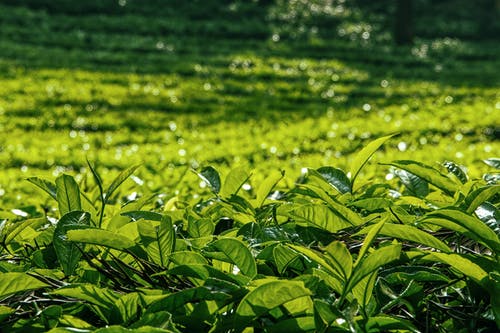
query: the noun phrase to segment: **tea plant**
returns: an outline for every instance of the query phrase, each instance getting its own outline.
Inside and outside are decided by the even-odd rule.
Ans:
[[[22,218],[2,219],[0,233],[0,326],[4,331],[97,332],[182,332],[186,331],[237,332],[261,331],[266,332],[299,331],[322,332],[421,332],[496,331],[500,326],[500,305],[496,296],[500,291],[499,251],[500,247],[498,159],[485,160],[492,170],[481,180],[473,180],[454,162],[432,166],[409,160],[394,161],[388,164],[395,178],[384,183],[358,178],[363,166],[389,136],[375,140],[357,153],[348,172],[331,166],[308,170],[288,189],[281,185],[285,176],[282,172],[271,173],[258,182],[243,168],[235,168],[224,177],[212,166],[195,171],[210,190],[194,202],[188,197],[143,193],[130,201],[119,186],[136,171],[137,165],[125,170],[113,180],[102,179],[95,166],[89,163],[90,174],[79,183],[70,175],[60,175],[54,182],[35,178],[28,179],[50,197],[57,210],[41,210],[45,202]]]
[[[303,1],[233,1],[209,0],[181,3],[170,0],[141,2],[136,0],[80,1],[3,0],[0,5],[0,160],[0,206],[28,206],[36,203],[34,189],[21,180],[31,175],[48,178],[75,171],[77,179],[90,170],[84,161],[88,158],[98,163],[102,177],[114,177],[120,170],[137,163],[145,163],[139,175],[149,180],[143,185],[153,192],[166,185],[177,186],[186,169],[208,163],[226,174],[232,165],[245,161],[254,170],[254,181],[261,181],[270,169],[283,169],[291,176],[298,177],[302,166],[334,165],[344,169],[352,162],[352,153],[376,137],[395,132],[402,133],[388,148],[377,153],[382,160],[411,159],[426,161],[454,160],[468,166],[470,175],[478,177],[487,170],[479,162],[500,149],[497,114],[499,109],[498,43],[444,38],[442,21],[448,23],[453,7],[461,11],[460,19],[481,6],[464,2],[467,6],[439,4],[443,9],[418,14],[424,20],[427,39],[417,40],[414,48],[397,48],[383,38],[387,31],[378,31],[375,23],[363,22],[359,12],[348,7],[355,1],[346,1],[341,16],[342,28],[321,17],[327,10],[306,17],[304,36],[291,37],[283,18],[312,7]],[[380,9],[366,13],[372,18],[385,4],[362,1]],[[456,25],[455,29],[474,26],[479,20],[473,16],[474,22]],[[178,186],[184,189],[195,184],[189,180]],[[315,26],[321,31],[316,35],[309,32]],[[438,38],[433,38],[428,29],[434,29]],[[369,33],[370,39],[361,39],[362,33]],[[335,1],[313,1],[329,5]],[[445,31],[455,25],[445,24]],[[364,171],[373,174],[373,167]]]

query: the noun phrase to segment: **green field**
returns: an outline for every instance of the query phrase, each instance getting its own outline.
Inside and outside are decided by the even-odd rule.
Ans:
[[[147,0],[51,1],[41,0],[0,0],[0,332],[90,333],[273,332],[375,333],[388,332],[490,333],[500,329],[500,75],[499,20],[494,20],[497,1],[414,0],[415,43],[395,46],[391,31],[402,1],[334,0]]]
[[[22,178],[35,175],[52,177],[63,172],[77,173],[85,170],[86,158],[98,164],[104,174],[138,163],[145,163],[141,173],[152,190],[168,191],[190,167],[213,165],[223,170],[243,163],[256,170],[284,169],[293,181],[303,167],[335,166],[344,167],[349,163],[352,153],[374,138],[390,133],[399,133],[376,158],[380,162],[411,158],[432,164],[449,159],[468,166],[473,177],[478,177],[486,170],[480,160],[496,155],[499,150],[498,132],[500,103],[498,69],[500,64],[498,43],[484,41],[478,42],[449,38],[419,39],[413,47],[394,47],[375,24],[354,21],[348,12],[339,15],[348,22],[336,27],[328,27],[329,21],[318,21],[317,32],[293,37],[275,16],[280,7],[256,2],[196,2],[179,6],[161,2],[142,5],[133,1],[121,3],[108,1],[97,4],[59,2],[32,1],[3,1],[0,7],[0,161],[2,167],[0,181],[0,201],[14,205],[29,203],[32,189]],[[367,31],[373,34],[366,40],[361,37]]]

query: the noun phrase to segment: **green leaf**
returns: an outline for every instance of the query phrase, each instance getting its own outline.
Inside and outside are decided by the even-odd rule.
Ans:
[[[72,285],[54,290],[49,294],[59,295],[77,299],[88,302],[106,310],[110,310],[114,306],[116,302],[120,297],[120,294],[110,289],[106,288],[102,288],[95,286],[91,284],[81,284],[77,285]]]
[[[289,212],[288,215],[295,220],[300,222],[301,221],[321,228],[329,232],[334,233],[340,230],[354,226],[346,218],[339,214],[337,214],[328,207],[324,205],[318,204],[312,204],[310,205],[303,205]]]
[[[450,161],[443,162],[443,166],[452,174],[457,177],[458,180],[463,184],[465,184],[468,180],[467,174],[463,171],[461,167],[455,163]]]
[[[363,258],[366,253],[379,232],[385,223],[387,219],[382,219],[382,220],[373,226],[367,234],[367,235],[364,240],[356,261],[354,265],[355,266],[359,265],[358,264]]]
[[[485,202],[478,207],[475,211],[476,216],[498,235],[500,238],[500,210],[490,203],[489,202]]]
[[[54,231],[53,238],[53,245],[59,262],[62,267],[65,274],[70,276],[76,268],[81,257],[81,253],[78,248],[79,244],[72,243],[68,240],[67,235],[68,231],[79,229],[87,229],[90,224],[90,214],[85,212],[78,211],[74,211],[66,214],[59,220]],[[89,231],[83,230],[78,230],[86,234]]]
[[[80,191],[78,185],[72,176],[66,175],[64,174],[56,178],[56,196],[59,207],[60,215],[62,216],[69,212],[81,210]]]
[[[446,244],[437,238],[426,232],[412,226],[408,225],[394,224],[386,223],[378,233],[385,236],[407,240],[420,244],[428,246],[448,253],[452,251]],[[356,234],[365,234],[369,232],[374,226],[368,226]]]
[[[135,328],[131,329],[120,326],[114,325],[115,326],[110,326],[92,331],[95,333],[172,333],[173,331],[169,329],[166,329],[148,326],[144,326],[139,328]]]
[[[135,165],[133,166],[128,168],[121,172],[113,181],[104,194],[104,198],[106,202],[107,203],[108,203],[113,194],[118,188],[127,178],[131,176],[140,165]]]
[[[492,167],[497,168],[495,169],[500,169],[500,158],[488,158],[490,159],[483,160],[483,162]]]
[[[0,228],[0,234],[3,238],[2,242],[7,245],[18,235],[24,230],[29,227],[34,228],[42,225],[47,223],[47,217],[41,217],[43,218],[28,219],[28,220],[12,222],[9,221],[3,229]]]
[[[312,261],[314,261],[321,266],[337,279],[341,281],[343,280],[342,275],[336,268],[332,266],[332,264],[327,261],[325,256],[318,252],[303,246],[294,245],[290,244],[288,246]]]
[[[426,197],[429,193],[429,189],[428,182],[421,178],[405,170],[401,169],[395,169],[394,173],[411,193],[420,198]]]
[[[364,209],[370,212],[384,209],[390,207],[394,204],[391,200],[383,198],[368,198],[366,199],[361,199],[350,203],[350,205],[359,208]]]
[[[353,260],[351,255],[345,243],[339,241],[335,241],[331,243],[324,249],[326,253],[326,259],[341,275],[346,281],[349,278],[352,272]]]
[[[354,297],[363,308],[366,308],[369,304],[369,303],[373,296],[373,290],[375,286],[375,283],[377,279],[377,271],[374,271],[366,276],[360,281],[352,288],[352,292]]]
[[[315,322],[313,316],[305,316],[303,317],[293,318],[282,320],[275,324],[266,328],[266,332],[274,333],[290,332],[288,333],[297,332],[311,332],[315,331]]]
[[[306,296],[311,296],[311,291],[304,286],[303,282],[299,281],[272,281],[263,284],[248,293],[241,301],[236,311],[235,324],[240,331],[243,330],[250,321],[258,317],[263,315],[273,309],[288,302],[301,298],[305,298],[303,302],[307,302]]]
[[[196,238],[201,237],[208,236],[212,235],[215,229],[215,225],[210,218],[197,218],[191,215],[188,215],[188,233],[191,237]]]
[[[255,201],[254,203],[254,207],[261,207],[270,193],[277,184],[283,179],[284,175],[284,171],[279,172],[277,171],[273,171],[270,176],[269,176],[262,182],[258,188]]]
[[[213,167],[209,166],[202,168],[202,170],[198,173],[197,173],[200,178],[208,185],[215,194],[219,194],[221,187],[221,182],[219,174]]]
[[[320,327],[325,328],[331,326],[338,317],[332,310],[332,306],[323,300],[315,299],[314,302],[314,308],[316,320],[315,321],[317,324],[318,331]]]
[[[28,181],[41,189],[47,193],[55,200],[57,200],[57,196],[56,193],[57,189],[55,184],[49,181],[35,177],[31,177],[26,179]]]
[[[10,295],[20,292],[48,287],[49,285],[35,278],[24,273],[18,272],[10,272],[6,273],[0,273],[0,300]]]
[[[206,281],[210,278],[229,282],[237,285],[241,284],[237,275],[227,274],[211,266],[204,264],[187,264],[176,266],[165,273],[171,275],[175,275],[189,277]]]
[[[342,194],[351,192],[351,182],[343,170],[336,168],[326,166],[328,167],[322,167],[316,170],[328,183],[336,189]]]
[[[402,319],[396,318],[393,316],[374,316],[369,318],[365,326],[368,333],[369,332],[414,332],[421,332],[417,328],[407,321]]]
[[[299,256],[299,254],[298,253],[283,245],[278,245],[273,248],[273,257],[275,261],[279,273],[282,274],[287,269],[289,265],[295,261]]]
[[[366,276],[376,271],[383,266],[395,260],[399,259],[402,247],[402,244],[395,244],[387,246],[377,249],[361,261],[354,269],[351,278],[348,283],[346,287],[346,291],[349,291]]]
[[[224,198],[230,197],[232,195],[236,195],[240,189],[243,184],[248,180],[250,176],[244,167],[239,167],[231,170],[225,179],[224,183],[220,191],[220,196]]]
[[[201,265],[208,264],[208,262],[205,258],[205,257],[198,253],[193,251],[178,251],[170,254],[170,261],[177,265],[186,265],[199,264]]]
[[[497,295],[500,295],[500,274],[497,272],[491,272],[490,275],[492,290],[490,288],[490,296],[492,309],[494,314],[497,327],[500,327],[500,297],[497,297]]]
[[[450,280],[450,278],[437,269],[420,265],[415,264],[410,266],[398,266],[393,268],[385,269],[384,272],[384,279],[391,284],[408,284],[411,280],[422,282],[441,282],[448,283]]]
[[[427,214],[421,221],[427,223],[438,225],[456,231],[461,232],[465,229],[471,233],[469,236],[485,245],[498,254],[500,251],[500,243],[499,238],[494,231],[476,217],[468,215],[458,210],[452,209],[441,209]]]
[[[159,311],[154,313],[149,313],[141,316],[139,320],[130,325],[130,328],[134,329],[142,327],[160,327],[169,328],[169,333],[180,332],[176,330],[171,330],[174,328],[174,324],[172,322],[172,314],[166,311]]]
[[[13,309],[9,307],[2,305],[0,305],[0,323],[1,325],[2,321],[9,317],[9,316],[15,312],[15,309]],[[0,278],[1,280],[1,276]]]
[[[424,164],[415,161],[407,160],[402,160],[398,161],[395,161],[388,164],[407,171],[421,178],[447,193],[448,194],[452,195],[459,190],[459,185],[446,176],[442,174],[436,169]]]
[[[44,324],[45,328],[53,328],[60,323],[59,322],[63,314],[63,309],[61,306],[57,305],[51,305],[42,310],[40,314],[40,319],[43,324]]]
[[[127,325],[135,318],[139,317],[141,309],[145,306],[144,305],[140,294],[136,292],[132,292],[123,295],[118,298],[111,309],[109,320],[110,324],[118,324]]]
[[[350,170],[351,176],[351,186],[354,191],[354,184],[357,177],[359,173],[362,168],[368,161],[373,154],[389,139],[396,134],[391,135],[385,136],[377,139],[371,142],[367,145],[359,152],[355,156],[353,161],[352,161]]]
[[[225,238],[215,241],[213,244],[216,248],[225,254],[240,270],[243,274],[251,278],[255,277],[257,273],[257,268],[255,260],[252,254],[246,245],[241,241],[237,239],[233,238]]]
[[[188,303],[204,301],[211,300],[216,300],[223,301],[228,299],[231,296],[223,292],[213,291],[206,287],[201,286],[188,289],[185,289],[181,291],[167,295],[167,296],[152,303],[148,308],[146,312],[149,313],[153,313],[159,311],[167,311],[172,313],[178,311],[184,307]]]
[[[494,185],[490,186],[484,186],[477,189],[472,192],[464,199],[463,206],[466,210],[467,213],[471,214],[482,204],[486,201],[493,197],[500,192],[500,185]]]
[[[98,245],[119,250],[124,250],[133,248],[136,244],[133,240],[127,237],[120,234],[105,230],[96,228],[88,228],[84,230],[69,230],[67,233],[67,239],[74,242],[78,242],[90,244]]]
[[[355,212],[350,209],[349,208],[333,199],[330,195],[321,188],[305,184],[301,184],[300,187],[306,188],[312,192],[320,198],[327,203],[328,207],[346,222],[351,225],[356,226],[360,225],[364,223],[363,219]]]
[[[432,252],[421,259],[428,260],[440,262],[447,264],[454,268],[463,274],[469,277],[487,289],[488,273],[483,270],[480,266],[476,264],[472,261],[458,254],[451,254]]]
[[[141,219],[153,221],[161,221],[163,217],[163,215],[159,213],[148,211],[129,211],[121,213],[121,215],[126,216],[130,218],[134,221],[137,221]]]
[[[59,295],[84,301],[96,306],[98,307],[92,309],[107,323],[109,323],[109,317],[113,308],[120,297],[120,295],[112,290],[107,288],[102,288],[89,284],[79,284],[79,285],[60,288],[53,291],[49,294]]]
[[[168,261],[168,257],[175,247],[175,232],[170,217],[165,216],[161,222],[153,221],[141,220],[137,222],[138,229],[140,236],[142,245],[144,246],[149,257],[155,263],[163,267],[167,265]]]

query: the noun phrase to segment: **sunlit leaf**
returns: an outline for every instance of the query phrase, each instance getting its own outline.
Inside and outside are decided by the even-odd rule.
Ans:
[[[67,233],[67,239],[74,242],[80,242],[82,243],[98,245],[115,249],[120,250],[130,249],[136,245],[134,241],[127,237],[117,233],[101,229],[93,228],[89,228],[82,230],[69,230]]]
[[[432,184],[438,188],[449,194],[453,194],[460,189],[458,184],[446,176],[442,174],[436,169],[424,164],[415,161],[405,160],[401,160],[389,163],[393,166],[405,170],[419,177]]]
[[[47,180],[38,178],[39,177],[30,177],[26,179],[26,180],[35,185],[47,193],[55,200],[57,200],[57,196],[56,193],[57,189],[55,184]]]
[[[323,200],[327,204],[330,209],[346,222],[351,225],[356,226],[360,225],[364,223],[363,219],[355,212],[346,206],[338,202],[334,199],[327,193],[323,189],[316,186],[312,186],[305,184],[301,184],[300,187],[305,188],[309,190]]]
[[[92,331],[95,333],[172,333],[172,329],[166,329],[154,327],[146,325],[142,327],[138,328],[126,328],[121,326],[113,325],[115,326],[110,326]]]
[[[423,245],[432,247],[439,250],[446,252],[451,252],[451,249],[443,242],[430,234],[415,227],[408,225],[385,223],[379,232],[380,236],[381,235],[407,240]],[[359,232],[358,234],[365,234],[369,232],[374,226],[368,226]]]
[[[221,182],[219,174],[213,167],[209,166],[202,168],[202,170],[198,173],[197,173],[200,178],[208,185],[215,194],[219,194],[221,187]]]
[[[81,284],[79,285],[66,287],[57,289],[51,292],[51,294],[64,296],[84,301],[97,306],[97,308],[92,308],[102,319],[109,323],[109,317],[112,309],[119,298],[121,296],[111,289],[98,287],[90,284]]]
[[[111,324],[127,324],[133,319],[137,318],[140,314],[141,309],[144,305],[140,294],[136,292],[132,292],[123,295],[118,298],[111,309],[109,320]]]
[[[161,221],[163,217],[163,215],[155,212],[147,211],[126,211],[128,212],[123,212],[121,215],[129,217],[134,221],[137,221],[141,219],[155,221]]]
[[[377,278],[377,271],[373,271],[373,272],[369,274],[359,281],[352,289],[352,293],[354,297],[358,302],[361,306],[366,307],[369,303],[373,296],[373,292]]]
[[[287,267],[299,257],[298,253],[285,246],[281,245],[278,245],[273,248],[273,257],[276,263],[277,269],[278,267],[278,271],[281,275],[287,268]]]
[[[343,280],[342,273],[337,271],[337,269],[333,266],[326,260],[325,256],[318,252],[303,246],[289,244],[288,246],[304,256],[309,259],[315,262],[321,266],[325,269],[332,275],[336,278],[342,281]]]
[[[485,160],[482,161],[488,165],[497,169],[500,169],[500,158],[489,158]]]
[[[467,213],[472,214],[480,205],[494,196],[500,192],[500,185],[493,185],[489,186],[484,186],[477,189],[470,193],[464,200],[463,205]]]
[[[476,264],[472,261],[458,254],[453,254],[439,253],[435,252],[428,255],[422,258],[427,260],[438,261],[449,265],[457,270],[463,274],[469,277],[478,283],[483,285],[485,288],[487,284],[488,273],[483,270],[480,266]]]
[[[237,194],[243,184],[248,180],[250,176],[244,167],[238,167],[233,169],[232,169],[226,177],[220,191],[220,196],[224,198],[228,197],[234,194]]]
[[[372,243],[375,239],[377,235],[385,223],[385,219],[383,219],[380,221],[371,228],[367,234],[364,240],[355,263],[354,266],[358,265],[363,258],[364,256],[368,251]]]
[[[262,205],[273,189],[279,182],[284,176],[284,172],[273,171],[260,185],[258,188],[255,201],[254,204],[255,207],[258,207],[263,206]]]
[[[67,233],[72,230],[83,229],[87,229],[90,225],[90,214],[78,211],[74,211],[66,214],[59,220],[54,231],[53,238],[53,244],[59,262],[62,267],[65,275],[72,275],[81,257],[81,253],[77,246],[82,246],[79,244],[71,243],[67,237]],[[78,230],[84,233],[88,231],[82,230]]]
[[[189,215],[188,218],[188,234],[192,237],[196,238],[200,237],[209,236],[213,234],[215,230],[215,226],[211,219],[207,218],[196,218]]]
[[[351,192],[351,182],[343,170],[337,168],[331,167],[322,167],[316,170],[329,184],[335,188],[341,193],[346,193]]]
[[[178,251],[170,254],[170,261],[176,264],[177,265],[182,265],[199,264],[203,265],[204,264],[208,264],[208,262],[203,255],[193,251]]]
[[[1,305],[0,306],[0,324],[1,324],[3,320],[9,317],[9,316],[15,312],[15,309],[13,309],[7,306]],[[0,279],[1,281],[1,276]]]
[[[395,244],[383,247],[376,250],[370,254],[359,263],[353,270],[353,272],[346,289],[348,291],[352,288],[358,283],[365,277],[370,274],[376,271],[383,266],[395,260],[399,259],[401,251],[402,245],[400,244]]]
[[[305,316],[303,317],[293,318],[282,320],[277,323],[266,328],[267,332],[275,333],[288,332],[311,332],[315,330],[315,322],[313,316]]]
[[[41,218],[37,218],[21,221],[8,223],[4,228],[0,228],[0,233],[1,237],[5,237],[2,241],[7,245],[18,236],[21,232],[27,228],[31,227],[32,228],[36,228],[43,225],[43,224],[47,223],[47,219],[45,217]]]
[[[63,174],[56,179],[56,195],[59,206],[60,215],[62,216],[69,212],[81,210],[81,206],[80,191],[78,185],[72,176]]]
[[[391,331],[398,332],[421,332],[415,326],[408,321],[392,316],[374,316],[369,318],[366,324],[366,327],[369,332],[387,332]]]
[[[434,224],[460,232],[464,229],[470,232],[470,237],[484,244],[494,251],[500,254],[500,242],[499,238],[495,232],[476,217],[468,215],[458,210],[452,209],[442,209],[428,213],[421,222]],[[458,228],[454,227],[458,225]]]
[[[343,277],[346,281],[350,276],[352,271],[353,261],[352,257],[345,243],[339,241],[335,241],[327,245],[329,246],[325,247],[326,255],[327,253],[326,259]]]
[[[300,206],[290,212],[289,211],[289,216],[293,218],[294,220],[308,223],[319,227],[329,232],[333,233],[346,228],[354,226],[346,218],[341,215],[334,212],[331,209],[324,205],[317,204],[313,205],[306,205]]]
[[[428,195],[429,191],[429,187],[427,181],[405,170],[399,169],[395,169],[394,173],[401,181],[411,193],[420,198],[424,198]]]
[[[40,281],[34,277],[28,275],[24,273],[18,272],[10,272],[6,273],[0,273],[0,299],[10,295],[20,292],[48,287],[49,285]],[[8,309],[3,308],[5,312],[8,312]]]
[[[372,141],[368,144],[360,151],[356,154],[351,164],[350,172],[351,174],[351,185],[354,191],[354,184],[357,177],[362,168],[368,161],[373,154],[388,140],[396,134],[391,135],[385,136]]]
[[[134,165],[122,171],[113,181],[105,192],[104,194],[104,198],[107,203],[110,199],[114,193],[124,181],[130,177],[140,165]]]
[[[490,203],[489,202],[485,202],[478,207],[475,211],[476,216],[496,233],[500,239],[500,210]]]
[[[450,161],[447,161],[443,163],[443,165],[448,171],[449,172],[454,175],[459,179],[462,184],[465,184],[468,180],[467,174],[463,171],[461,167],[455,163]]]
[[[222,292],[212,291],[208,288],[201,286],[183,290],[175,293],[170,294],[163,298],[151,304],[148,308],[146,313],[153,313],[159,311],[165,311],[172,312],[177,311],[182,308],[185,304],[193,302],[199,302],[205,300],[225,300],[231,297],[227,294]]]
[[[213,244],[216,248],[224,253],[240,270],[243,274],[251,278],[253,278],[257,273],[257,268],[255,260],[252,254],[247,246],[241,241],[237,239],[231,238],[225,238],[215,241]]]
[[[303,283],[298,281],[271,281],[259,286],[248,293],[241,301],[236,311],[237,317],[235,323],[241,329],[245,327],[250,321],[266,313],[274,308],[296,299],[311,295],[311,291],[305,287]],[[307,302],[305,298],[303,302]]]

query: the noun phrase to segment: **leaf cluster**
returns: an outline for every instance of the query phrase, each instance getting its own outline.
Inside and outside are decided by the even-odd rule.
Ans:
[[[89,163],[94,186],[84,187],[69,175],[60,175],[55,182],[30,177],[30,182],[45,191],[57,206],[57,210],[0,221],[0,328],[10,332],[67,332],[77,330],[83,332],[168,332],[201,331],[211,332],[286,331],[335,332],[423,332],[494,331],[500,327],[499,214],[498,158],[486,160],[492,171],[484,180],[471,180],[465,171],[453,162],[432,166],[407,159],[388,163],[396,180],[379,183],[359,177],[370,158],[391,135],[373,141],[356,154],[348,172],[331,166],[307,170],[291,189],[283,187],[284,172],[271,172],[258,185],[244,168],[235,168],[224,177],[212,166],[196,172],[210,190],[193,203],[180,196],[167,197],[145,192],[129,202],[120,187],[136,170],[137,165],[125,170],[114,179],[103,182],[96,167]]]

